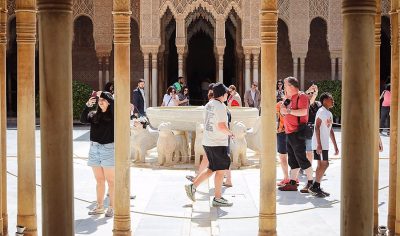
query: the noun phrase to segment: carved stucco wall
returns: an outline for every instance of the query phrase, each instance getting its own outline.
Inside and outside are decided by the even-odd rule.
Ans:
[[[341,0],[331,0],[330,3],[329,9],[328,26],[328,38],[329,48],[331,52],[333,52],[334,53],[330,56],[339,57],[340,54],[341,56],[342,40],[342,15],[337,13],[341,13]]]
[[[94,7],[93,0],[74,0],[73,3],[73,18],[75,19],[80,16],[83,15],[88,16],[93,22],[94,12]]]

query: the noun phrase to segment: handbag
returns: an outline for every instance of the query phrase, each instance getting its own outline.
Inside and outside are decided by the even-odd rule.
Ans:
[[[299,139],[303,140],[310,139],[312,138],[313,134],[314,128],[313,124],[309,123],[301,123],[300,121],[300,117],[298,117],[298,125],[299,123],[298,131],[297,131]],[[297,98],[297,102],[296,106],[298,107],[299,95]]]

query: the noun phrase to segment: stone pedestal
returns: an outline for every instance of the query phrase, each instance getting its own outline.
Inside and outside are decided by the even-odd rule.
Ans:
[[[40,96],[41,150],[42,192],[42,215],[42,235],[47,236],[69,236],[74,234],[73,194],[72,135],[72,30],[72,0],[38,0],[39,18],[39,38],[40,42],[39,46],[40,52]]]
[[[270,85],[275,85],[277,80],[277,23],[278,19],[277,4],[276,0],[261,1],[260,23],[261,35],[261,82],[262,92],[261,112],[262,110],[261,118],[262,128],[261,142],[264,144],[261,151],[260,182],[260,201],[259,224],[259,236],[276,236],[276,145],[276,134],[270,131],[276,129],[276,119],[275,115],[276,97],[276,87]]]
[[[17,62],[18,78],[18,115],[17,119],[18,129],[17,133],[18,149],[17,155],[18,159],[18,203],[17,224],[27,227],[23,234],[33,236],[37,235],[36,204],[36,163],[35,140],[35,55],[36,33],[36,1],[30,1],[16,0],[17,46],[18,54]]]
[[[366,235],[373,235],[373,181],[374,159],[374,147],[376,135],[376,130],[370,128],[374,126],[374,105],[375,99],[374,94],[375,61],[374,38],[374,30],[376,3],[375,0],[343,0],[342,10],[343,14],[343,44],[344,68],[342,116],[343,133],[342,134],[342,157],[341,212],[341,236]],[[358,104],[357,109],[354,109],[354,104]],[[353,33],[358,31],[358,35]],[[367,94],[371,96],[364,96]]]
[[[130,98],[130,18],[131,14],[130,9],[130,1],[113,0],[113,7],[114,35],[114,63],[115,93],[115,110],[114,119],[118,122],[114,122],[115,136],[115,198],[114,205],[115,209],[113,235],[116,236],[124,236],[131,235],[130,200],[130,121],[129,100],[124,98]]]

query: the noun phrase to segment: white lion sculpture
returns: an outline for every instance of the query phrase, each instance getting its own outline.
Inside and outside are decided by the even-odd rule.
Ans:
[[[200,164],[200,159],[202,155],[204,159],[206,156],[204,148],[202,144],[204,128],[204,125],[202,124],[197,123],[196,126],[196,134],[194,150],[195,150],[195,166],[199,166]]]
[[[178,131],[174,130],[173,132],[175,136],[176,144],[174,155],[174,162],[178,162],[179,160],[183,163],[188,163],[190,158],[189,156],[188,149],[188,143],[186,135],[184,131]]]
[[[169,166],[174,164],[173,161],[173,155],[177,145],[175,137],[171,129],[171,123],[169,122],[165,122],[160,124],[158,128],[159,134],[157,144],[158,160],[158,164],[161,165]]]
[[[247,155],[246,157],[247,146],[246,137],[245,139],[247,129],[245,125],[241,122],[239,122],[235,121],[232,126],[232,133],[234,134],[234,138],[231,140],[230,145],[230,150],[232,161],[233,166],[238,167],[242,165],[247,165]]]
[[[156,130],[152,130],[148,125],[145,129],[142,123],[141,123],[137,120],[132,120],[131,123],[131,159],[135,162],[143,163],[145,162],[145,158],[147,151],[155,147],[157,143],[158,133]]]
[[[255,122],[254,127],[247,131],[246,141],[247,141],[248,148],[256,152],[257,153],[261,152],[261,130],[260,132],[261,126],[261,121],[260,117],[258,117]]]

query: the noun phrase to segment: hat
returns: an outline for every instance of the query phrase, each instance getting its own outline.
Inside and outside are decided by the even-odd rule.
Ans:
[[[216,83],[210,83],[208,87],[208,90],[212,90],[215,84]]]
[[[219,82],[220,83],[215,83],[215,86],[214,84],[212,91],[213,89],[213,94],[214,98],[217,98],[222,96],[226,93],[228,92],[228,88],[223,84]]]
[[[114,102],[114,99],[111,93],[104,91],[103,91],[100,96],[100,98],[102,98],[108,101],[109,104],[110,102],[110,104]]]

